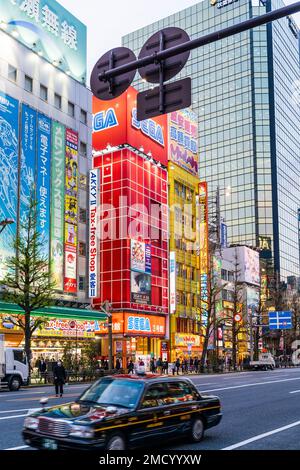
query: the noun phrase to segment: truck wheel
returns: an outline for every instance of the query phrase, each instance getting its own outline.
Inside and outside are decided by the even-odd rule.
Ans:
[[[12,391],[18,391],[20,389],[21,383],[20,378],[17,376],[12,376],[9,382],[9,390]]]

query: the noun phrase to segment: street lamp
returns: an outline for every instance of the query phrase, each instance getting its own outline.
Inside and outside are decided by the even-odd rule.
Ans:
[[[4,229],[5,229],[7,225],[10,225],[14,223],[15,221],[13,219],[7,219],[9,218],[4,219],[4,220],[0,222],[0,235]]]

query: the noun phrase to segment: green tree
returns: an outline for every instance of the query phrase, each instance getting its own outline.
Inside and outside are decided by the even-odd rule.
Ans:
[[[37,229],[37,203],[32,195],[29,201],[27,212],[19,228],[19,232],[14,241],[14,249],[15,255],[8,259],[7,264],[8,272],[4,278],[0,280],[0,284],[3,288],[3,299],[18,305],[22,309],[24,313],[11,316],[11,322],[23,330],[25,342],[25,351],[30,365],[32,355],[31,352],[31,339],[34,332],[47,321],[47,318],[40,316],[32,316],[32,313],[53,303],[53,296],[55,292],[55,282],[53,282],[49,267],[49,258],[44,252],[44,241],[42,235]]]

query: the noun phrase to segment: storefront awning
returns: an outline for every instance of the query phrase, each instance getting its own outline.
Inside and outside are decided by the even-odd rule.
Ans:
[[[32,312],[32,316],[40,316],[52,318],[70,319],[81,320],[93,320],[104,321],[108,318],[99,311],[93,310],[74,308],[53,306],[47,307]],[[24,313],[23,309],[22,309],[16,304],[0,301],[0,314],[20,314]]]

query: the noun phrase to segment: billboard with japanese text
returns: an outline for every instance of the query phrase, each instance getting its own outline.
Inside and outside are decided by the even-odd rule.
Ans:
[[[14,222],[6,227],[0,238],[0,278],[3,278],[7,272],[6,265],[6,259],[13,254],[13,242],[15,238],[17,225],[17,208],[18,186],[18,159],[19,123],[18,119],[19,107],[19,102],[13,98],[5,94],[0,91],[0,220],[3,221],[9,219]]]
[[[151,245],[132,239],[131,242],[131,269],[135,271],[151,274]]]
[[[44,115],[38,113],[37,126],[37,186],[36,190],[37,208],[37,231],[41,234],[43,245],[42,253],[45,258],[49,258],[50,250],[50,192],[51,170],[51,119]]]
[[[194,175],[198,175],[198,133],[197,118],[196,114],[189,109],[184,109],[182,110],[173,112],[168,115],[169,146],[169,159]]]
[[[65,165],[66,163],[65,174],[65,222],[66,226],[65,231],[65,263],[64,286],[64,291],[68,293],[77,293],[77,226],[78,204],[77,195],[78,189],[78,133],[70,129],[66,129]]]
[[[20,219],[21,223],[26,225],[28,212],[28,208],[31,195],[36,191],[36,163],[37,141],[37,111],[25,104],[22,105],[21,130],[21,163],[20,206]]]
[[[82,23],[55,0],[0,0],[0,18],[3,26],[6,32],[59,68],[70,75],[81,83],[85,83],[86,79],[86,63],[87,35],[86,26]]]
[[[65,182],[65,126],[57,122],[52,121],[52,144],[51,177],[51,266],[53,277],[58,290],[63,291],[63,276],[64,254],[64,204]]]

